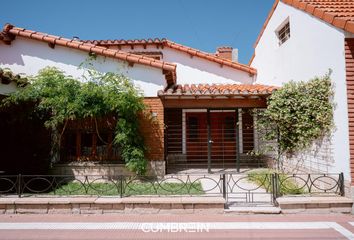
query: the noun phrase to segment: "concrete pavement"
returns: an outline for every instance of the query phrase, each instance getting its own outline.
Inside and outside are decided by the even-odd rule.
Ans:
[[[221,214],[199,214],[189,215],[167,214],[143,215],[114,214],[110,215],[18,215],[0,215],[0,239],[34,239],[38,240],[45,239],[140,239],[257,239],[354,239],[354,217],[350,215],[339,214],[283,215],[243,215]]]

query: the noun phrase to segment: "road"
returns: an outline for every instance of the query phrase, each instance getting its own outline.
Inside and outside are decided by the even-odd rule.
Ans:
[[[214,215],[210,214],[180,215],[175,214],[153,215],[131,215],[125,214],[117,215],[23,215],[0,215],[0,239],[12,240],[27,239],[39,240],[46,239],[68,240],[73,239],[97,240],[102,239],[151,239],[155,240],[162,239],[282,239],[322,239],[354,239],[354,217],[350,215],[332,214],[304,215],[297,214],[289,215],[243,215],[225,214]]]

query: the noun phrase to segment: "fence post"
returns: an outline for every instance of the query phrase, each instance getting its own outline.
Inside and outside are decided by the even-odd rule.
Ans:
[[[276,206],[277,204],[276,199],[278,198],[280,194],[279,187],[279,182],[278,173],[274,173],[271,175],[272,181],[271,180],[272,186],[272,190],[273,202]]]
[[[224,172],[221,176],[222,184],[222,191],[223,197],[225,200],[226,202],[227,198],[227,184],[226,175]]]
[[[18,176],[18,189],[17,187],[18,193],[18,197],[21,198],[21,190],[22,192],[21,187],[22,182],[21,184],[21,179],[22,177],[20,173]]]
[[[123,189],[124,191],[123,184],[123,176],[120,176],[120,196],[122,199],[123,195]]]
[[[339,175],[339,184],[338,182],[340,189],[340,195],[343,196],[345,195],[344,180],[344,175],[342,171]]]

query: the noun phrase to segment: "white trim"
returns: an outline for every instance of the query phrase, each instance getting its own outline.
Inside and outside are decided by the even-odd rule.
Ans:
[[[207,112],[207,109],[183,109],[183,112]]]
[[[239,136],[239,147],[240,153],[243,153],[243,130],[242,113],[242,109],[238,109],[238,120]]]
[[[210,110],[210,112],[235,112],[235,110]]]

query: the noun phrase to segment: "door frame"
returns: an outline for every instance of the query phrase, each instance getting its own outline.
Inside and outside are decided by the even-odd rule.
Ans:
[[[240,108],[234,108],[230,109],[230,108],[225,109],[217,108],[208,108],[206,109],[182,109],[182,153],[185,154],[187,153],[187,130],[186,113],[190,112],[191,113],[206,112],[207,118],[207,127],[208,159],[208,172],[211,173],[211,156],[212,146],[210,118],[210,112],[235,112],[236,123],[238,126],[236,129],[236,168],[237,172],[240,172],[240,154],[242,150],[242,145],[241,141],[242,137],[242,113]]]

